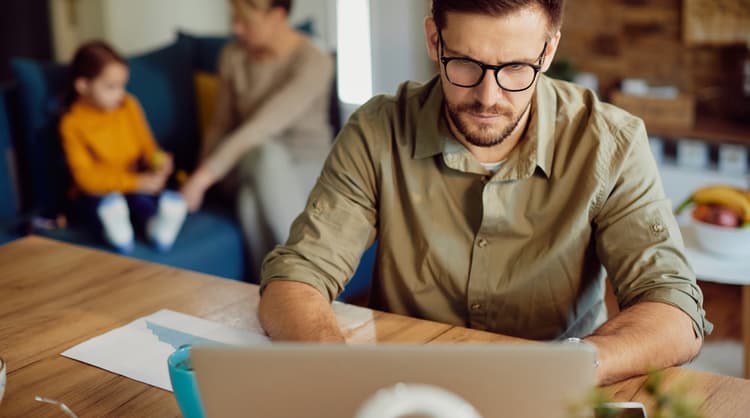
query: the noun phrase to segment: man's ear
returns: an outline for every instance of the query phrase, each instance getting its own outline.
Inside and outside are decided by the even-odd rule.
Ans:
[[[559,45],[561,38],[561,32],[558,30],[552,38],[548,42],[547,49],[545,53],[544,61],[543,65],[542,72],[546,72],[550,67],[552,63]]]
[[[74,80],[73,86],[75,91],[78,96],[84,96],[88,94],[90,87],[89,80],[83,77],[79,77]]]
[[[432,17],[429,16],[424,19],[424,27],[425,33],[426,43],[428,54],[431,60],[436,61],[438,60],[438,32],[436,24]]]

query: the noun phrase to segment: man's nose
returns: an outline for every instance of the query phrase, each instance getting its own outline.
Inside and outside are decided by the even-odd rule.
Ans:
[[[493,71],[486,71],[480,84],[474,87],[475,99],[486,107],[490,107],[501,101],[504,94],[504,92],[500,87],[497,82]]]

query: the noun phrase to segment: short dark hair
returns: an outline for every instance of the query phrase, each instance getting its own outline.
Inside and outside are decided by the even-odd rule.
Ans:
[[[541,8],[547,15],[550,25],[550,29],[555,30],[559,29],[562,23],[564,0],[432,0],[432,15],[439,30],[446,26],[446,17],[448,12],[456,12],[482,14],[498,17],[504,16],[508,14],[530,6],[536,6]]]

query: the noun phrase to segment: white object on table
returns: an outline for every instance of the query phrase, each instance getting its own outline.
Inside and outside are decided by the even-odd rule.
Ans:
[[[705,252],[710,253],[719,257],[726,262],[731,262],[736,259],[742,257],[750,258],[750,228],[736,228],[713,225],[689,219],[690,224],[695,232],[694,236],[701,249]],[[750,268],[746,271],[750,274]]]
[[[587,88],[591,90],[598,95],[598,90],[599,84],[598,77],[593,73],[585,72],[581,72],[574,77],[573,82]]]
[[[65,351],[62,355],[165,390],[172,391],[167,364],[167,359],[180,345],[201,343],[208,344],[245,345],[268,343],[268,339],[261,328],[251,331],[239,330],[214,322],[169,310],[162,310],[155,313],[138,319],[122,327],[114,329]]]
[[[744,146],[738,145],[722,144],[719,148],[719,170],[723,173],[744,175],[748,173],[748,148]]]
[[[664,141],[662,138],[654,136],[649,136],[649,143],[655,162],[659,165],[663,164],[664,160]]]
[[[672,201],[673,210],[696,190],[701,187],[713,185],[727,185],[745,189],[750,189],[750,177],[739,175],[729,175],[721,173],[715,170],[705,169],[689,169],[671,164],[662,164],[658,167],[666,197]]]
[[[679,166],[687,168],[702,169],[707,167],[709,162],[709,148],[707,143],[696,140],[680,139],[677,143],[677,163]]]
[[[621,84],[621,88],[622,92],[628,94],[638,96],[647,96],[649,91],[649,86],[647,81],[643,79],[630,78],[622,80]]]
[[[2,398],[3,400],[6,385],[7,375],[7,369],[5,361],[1,358],[0,359],[0,405],[2,402]]]
[[[433,385],[399,383],[392,387],[381,389],[366,401],[358,412],[355,418],[395,418],[407,416],[424,415],[433,418],[481,418],[481,416],[472,405],[458,395],[454,393]]]
[[[724,257],[713,254],[706,251],[701,247],[698,241],[695,225],[689,222],[682,221],[680,227],[685,243],[687,260],[691,265],[695,272],[697,277],[701,280],[719,283],[741,285],[746,285],[750,284],[750,257]]]

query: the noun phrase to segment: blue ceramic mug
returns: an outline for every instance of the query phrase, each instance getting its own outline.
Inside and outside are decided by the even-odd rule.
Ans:
[[[195,376],[190,360],[190,345],[182,346],[168,357],[168,366],[170,379],[175,397],[178,405],[182,413],[185,418],[205,418],[204,411],[199,393]]]

